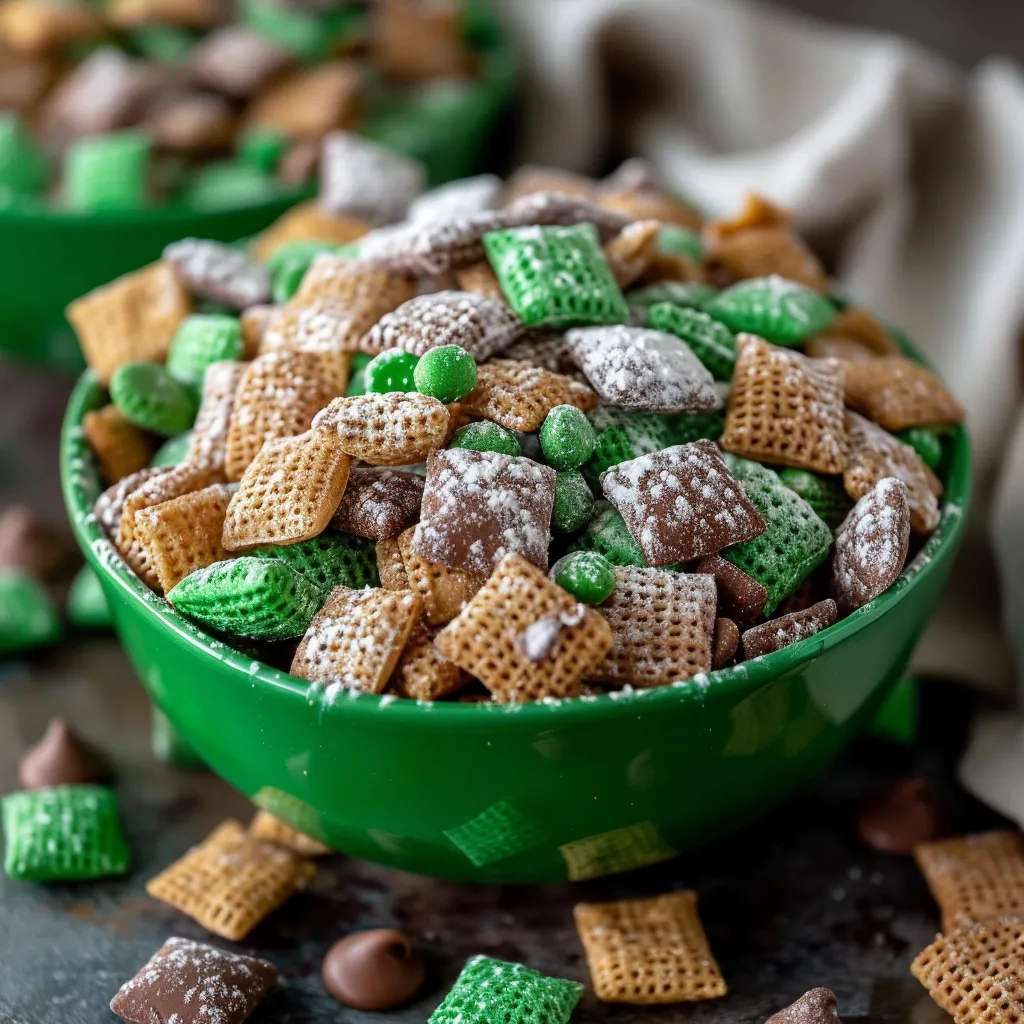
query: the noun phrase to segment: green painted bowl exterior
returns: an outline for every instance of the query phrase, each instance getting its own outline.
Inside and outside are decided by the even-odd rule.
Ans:
[[[899,678],[944,586],[962,536],[971,484],[967,434],[958,428],[947,447],[947,493],[941,525],[892,589],[839,624],[790,648],[699,680],[636,693],[530,705],[420,703],[366,695],[344,696],[331,704],[301,681],[212,641],[144,587],[119,561],[90,512],[100,487],[79,426],[84,413],[103,401],[103,391],[87,372],[71,397],[62,438],[62,480],[67,508],[81,549],[101,580],[121,640],[146,690],[179,732],[215,771],[279,817],[347,854],[428,875],[479,882],[538,882],[595,877],[652,863],[727,832],[767,811],[815,773],[864,727]]]

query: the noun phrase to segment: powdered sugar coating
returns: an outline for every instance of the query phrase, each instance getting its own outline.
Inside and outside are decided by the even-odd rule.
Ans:
[[[193,427],[186,460],[205,466],[223,470],[225,464],[228,428],[235,398],[246,367],[245,363],[225,360],[210,365],[206,370],[203,378],[201,403]]]
[[[397,536],[418,519],[425,480],[417,474],[381,468],[357,467],[350,475],[341,501],[330,523],[336,529],[378,542]]]
[[[838,619],[837,606],[833,600],[825,599],[803,610],[779,616],[745,631],[742,635],[741,641],[744,658],[748,660],[769,654],[805,639],[834,624]]]
[[[493,174],[482,174],[452,181],[428,191],[414,199],[409,208],[408,219],[411,223],[441,223],[455,218],[493,210],[498,204],[502,190],[502,180]]]
[[[243,251],[216,241],[188,238],[167,246],[163,252],[163,258],[173,264],[186,286],[193,295],[221,303],[237,310],[270,301],[271,295],[270,275],[266,268],[254,261]]]

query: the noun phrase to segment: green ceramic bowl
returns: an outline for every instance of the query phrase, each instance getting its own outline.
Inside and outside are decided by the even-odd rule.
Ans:
[[[647,691],[527,705],[424,703],[358,694],[328,704],[302,681],[248,658],[203,634],[140,583],[121,563],[90,512],[101,487],[79,426],[84,413],[104,401],[104,391],[87,372],[73,392],[63,429],[61,463],[65,501],[78,542],[99,577],[121,639],[150,697],[209,765],[258,804],[344,853],[420,873],[467,881],[532,882],[592,878],[649,864],[716,837],[762,814],[812,776],[867,724],[903,671],[946,581],[962,536],[970,487],[968,436],[959,427],[949,440],[943,474],[948,484],[941,525],[892,589],[839,624],[790,648],[699,680]]]
[[[249,236],[267,226],[304,195],[294,192],[252,205],[207,211],[174,204],[133,213],[78,214],[36,206],[12,207],[0,211],[0,351],[51,366],[79,370],[83,364],[77,341],[63,315],[67,304],[91,289],[158,258],[166,244],[192,235],[228,241]],[[470,43],[481,58],[480,77],[467,87],[429,90],[412,105],[400,96],[375,95],[374,115],[363,131],[380,142],[425,161],[432,185],[475,172],[514,90],[515,58],[506,40],[480,4],[471,4],[469,27]]]

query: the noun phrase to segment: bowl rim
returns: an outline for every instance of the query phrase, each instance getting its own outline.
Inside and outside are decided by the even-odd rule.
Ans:
[[[962,424],[952,429],[940,524],[891,587],[871,602],[825,630],[777,652],[704,675],[658,687],[517,704],[423,701],[343,690],[335,699],[325,699],[325,689],[246,656],[207,634],[146,587],[123,562],[92,513],[96,498],[103,488],[80,423],[85,413],[101,404],[104,390],[95,374],[87,369],[78,380],[68,402],[60,438],[60,470],[62,494],[75,537],[93,571],[118,586],[153,619],[155,627],[198,649],[202,655],[243,674],[252,686],[259,684],[299,696],[325,711],[372,715],[387,707],[391,715],[423,717],[426,711],[435,726],[478,728],[481,715],[512,715],[525,725],[541,725],[558,713],[560,725],[598,715],[629,713],[704,700],[707,696],[737,698],[752,693],[782,675],[794,672],[825,652],[862,632],[937,570],[940,563],[954,556],[964,532],[971,493],[971,457],[968,433]],[[909,356],[921,357],[901,335],[900,342]]]

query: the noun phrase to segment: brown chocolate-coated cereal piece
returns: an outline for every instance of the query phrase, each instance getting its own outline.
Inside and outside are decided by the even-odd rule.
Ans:
[[[330,523],[338,530],[375,541],[396,537],[418,520],[425,479],[418,474],[382,468],[360,466],[353,469],[339,505]]]
[[[322,967],[323,982],[328,992],[341,1003],[358,1010],[381,1011],[397,1007],[411,1000],[422,987],[425,977],[425,968],[422,958],[404,933],[393,929],[375,929],[351,934],[333,944],[325,956]]]
[[[923,366],[902,356],[892,355],[869,361],[856,361],[845,368],[845,399],[848,406],[871,419],[887,430],[894,432],[917,426],[938,426],[962,422],[966,415],[966,410],[938,378]]]
[[[761,616],[768,597],[767,589],[739,568],[716,553],[702,558],[696,566],[695,573],[712,575],[716,582],[718,613],[735,621],[742,629],[754,625]]]
[[[31,790],[67,785],[102,784],[111,779],[111,766],[104,757],[79,738],[65,719],[58,717],[51,720],[42,738],[23,755],[18,766],[18,778],[22,789]]]
[[[737,652],[740,642],[740,632],[738,626],[730,619],[723,617],[719,617],[715,619],[714,635],[712,649],[712,669],[716,670],[722,668],[730,662]]]
[[[779,616],[745,631],[741,638],[743,656],[747,660],[768,655],[807,638],[833,625],[837,620],[837,609],[834,600],[826,599],[806,609]]]
[[[272,81],[253,101],[249,109],[247,120],[248,126],[271,129],[289,138],[317,138],[334,129],[350,126],[358,116],[360,88],[360,68],[350,60],[334,60],[312,67],[294,70]]]
[[[110,485],[148,465],[154,451],[152,438],[127,420],[116,406],[109,404],[101,408],[90,411],[83,416],[82,430],[96,459],[104,482]]]
[[[294,61],[288,51],[263,35],[243,25],[226,25],[211,32],[198,41],[191,55],[191,71],[199,84],[236,99],[245,99],[262,88],[272,79]]]
[[[946,821],[946,814],[934,784],[928,778],[914,777],[896,781],[871,794],[860,807],[857,818],[857,833],[865,844],[881,852],[897,854],[910,854],[918,844],[933,841],[943,834]]]
[[[270,279],[269,272],[239,249],[211,240],[187,238],[166,246],[162,258],[174,266],[185,285],[194,296],[220,303],[236,310],[270,301]]]

